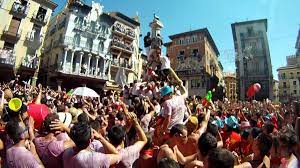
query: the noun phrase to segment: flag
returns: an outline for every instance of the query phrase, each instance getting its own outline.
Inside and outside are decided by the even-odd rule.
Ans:
[[[126,84],[126,77],[125,72],[123,67],[119,67],[118,71],[115,78],[115,82],[121,86],[123,88]]]
[[[72,88],[67,94],[68,96],[72,96],[72,95],[74,91]]]

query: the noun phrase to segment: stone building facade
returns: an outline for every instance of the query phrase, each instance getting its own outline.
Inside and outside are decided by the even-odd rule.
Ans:
[[[243,100],[247,99],[246,93],[251,84],[260,83],[262,88],[260,92],[255,95],[255,99],[260,100],[268,98],[271,99],[272,97],[273,80],[272,67],[269,48],[267,34],[267,19],[257,20],[249,21],[234,23],[231,25],[232,29],[234,43],[236,55],[236,71],[238,86],[239,99]]]

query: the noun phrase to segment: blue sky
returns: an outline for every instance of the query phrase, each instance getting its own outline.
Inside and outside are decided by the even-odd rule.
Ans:
[[[99,2],[104,5],[104,11],[119,11],[129,16],[134,16],[138,13],[141,23],[141,27],[143,36],[149,29],[149,23],[153,18],[153,13],[156,13],[165,26],[162,31],[164,42],[170,41],[168,37],[170,35],[186,31],[207,27],[211,34],[220,52],[220,59],[224,67],[224,71],[235,71],[233,37],[232,39],[231,23],[249,20],[268,18],[268,38],[271,55],[273,70],[273,75],[277,80],[277,68],[286,64],[286,56],[295,54],[295,45],[300,23],[299,10],[300,4],[300,0],[106,0],[96,1],[94,2]],[[59,6],[56,10],[56,12],[60,10],[66,2],[62,0],[54,0]],[[87,3],[91,3],[91,0],[86,0]]]

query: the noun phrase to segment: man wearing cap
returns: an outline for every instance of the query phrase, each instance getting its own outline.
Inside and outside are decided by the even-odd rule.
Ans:
[[[164,119],[162,131],[163,134],[168,133],[169,131],[174,125],[179,124],[183,124],[184,115],[186,110],[185,100],[187,97],[187,92],[185,88],[180,80],[178,80],[178,83],[180,83],[180,87],[182,91],[183,91],[181,96],[172,96],[173,90],[170,86],[164,86],[160,91],[161,96],[164,102],[163,103],[163,115]]]

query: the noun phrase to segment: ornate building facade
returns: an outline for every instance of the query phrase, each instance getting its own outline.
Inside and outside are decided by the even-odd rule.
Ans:
[[[292,102],[290,101],[296,100],[300,100],[300,55],[293,55],[287,57],[287,65],[283,67],[281,67],[277,69],[278,73],[279,85],[279,98],[280,102],[285,103]]]
[[[221,62],[218,60],[219,52],[207,28],[203,28],[205,29],[200,29],[169,36],[172,41],[164,45],[167,47],[167,53],[170,57],[171,65],[183,82],[188,91],[189,96],[196,95],[205,96],[208,90],[215,88],[217,88],[219,83],[223,81],[223,77],[222,73],[223,69]]]
[[[234,73],[230,73],[228,72],[223,74],[224,76],[225,85],[226,93],[226,98],[229,100],[237,100],[237,87],[236,74]]]
[[[53,10],[58,6],[50,0],[46,1],[42,0],[2,0],[0,3],[0,18],[2,18],[0,25],[1,38],[0,39],[0,72],[1,70],[0,80],[11,80],[15,74],[21,74],[21,80],[31,80],[33,85],[35,86],[39,69],[39,63],[45,36],[50,18]]]
[[[41,77],[48,85],[53,86],[59,85],[68,88],[84,85],[94,88],[103,88],[109,80],[112,82],[115,78],[115,69],[122,67],[130,69],[129,64],[132,68],[132,55],[136,50],[131,46],[116,40],[115,34],[119,34],[123,38],[129,39],[133,41],[137,39],[136,33],[131,31],[127,35],[127,30],[123,33],[123,27],[118,27],[119,25],[116,18],[109,13],[103,12],[103,7],[98,3],[87,4],[78,0],[69,2],[65,8],[52,19],[47,33],[44,53],[43,58],[43,73],[41,73]],[[115,54],[115,48],[121,53],[118,58],[124,58],[122,54],[126,52],[128,60],[116,63],[114,58]]]
[[[114,80],[117,74],[117,72],[120,67],[124,69],[127,77],[126,81],[129,83],[133,82],[133,80],[141,78],[141,68],[140,66],[141,52],[139,47],[140,43],[139,39],[140,35],[140,24],[138,18],[131,18],[119,12],[111,12],[107,14],[112,18],[114,23],[112,27],[112,40],[111,44],[110,51],[112,57],[111,72],[111,79]]]
[[[262,88],[260,92],[255,95],[255,99],[260,100],[268,98],[270,99],[272,98],[273,78],[271,61],[269,48],[267,34],[267,19],[257,20],[234,23],[231,25],[232,29],[234,43],[236,54],[236,71],[238,86],[239,99],[243,100],[247,99],[246,93],[251,84],[260,83]]]

